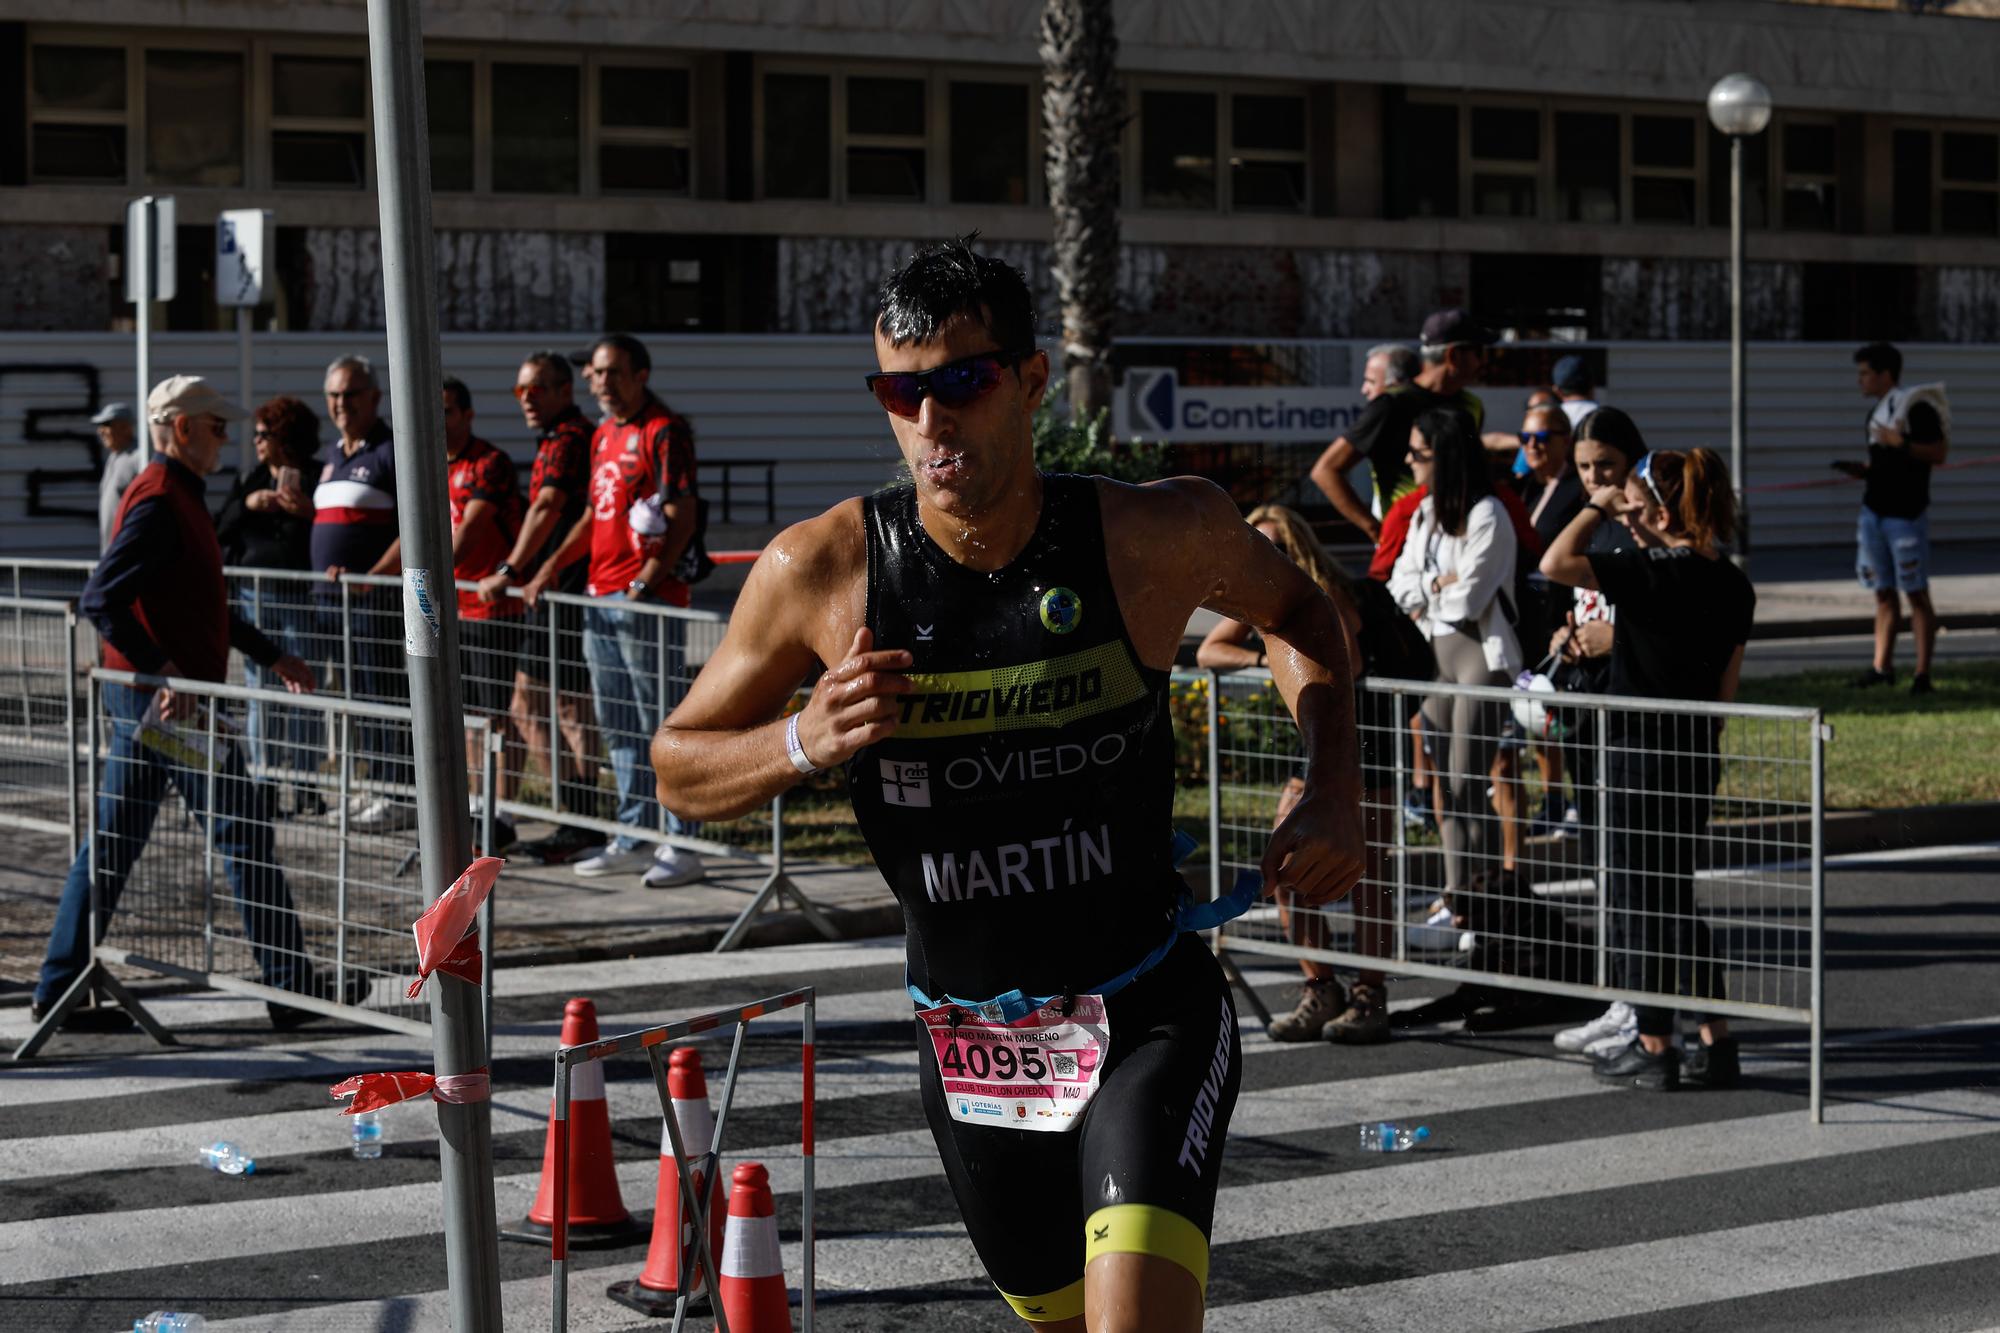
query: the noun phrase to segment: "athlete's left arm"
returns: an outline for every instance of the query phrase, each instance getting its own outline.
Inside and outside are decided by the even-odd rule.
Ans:
[[[1339,899],[1357,883],[1364,865],[1353,685],[1346,631],[1332,601],[1272,543],[1244,522],[1230,497],[1208,481],[1184,476],[1143,488],[1156,502],[1144,506],[1151,556],[1164,576],[1163,600],[1182,625],[1197,605],[1255,627],[1265,638],[1272,677],[1299,727],[1307,761],[1305,795],[1275,831],[1262,864],[1267,889],[1283,889],[1309,905]]]

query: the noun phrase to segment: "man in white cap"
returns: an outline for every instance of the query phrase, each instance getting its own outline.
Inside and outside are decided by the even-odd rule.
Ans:
[[[104,663],[112,670],[213,682],[225,681],[232,646],[272,673],[293,693],[311,692],[317,684],[310,666],[280,650],[228,607],[219,547],[203,495],[206,475],[215,468],[227,440],[227,424],[248,416],[200,377],[177,376],[159,383],[148,398],[147,412],[159,449],[128,487],[114,516],[110,541],[81,596],[80,609],[104,638]],[[106,684],[102,700],[112,722],[111,746],[102,767],[96,818],[100,932],[106,928],[132,866],[142,851],[170,782],[179,789],[188,811],[213,811],[213,845],[224,861],[229,895],[236,900],[265,985],[325,997],[329,989],[304,959],[301,927],[274,850],[269,805],[248,775],[238,746],[225,746],[214,776],[176,761],[137,739],[141,721],[152,704],[167,721],[195,717],[201,701],[169,689]],[[37,1019],[69,991],[89,964],[91,850],[85,846],[70,868],[31,1007]],[[298,1025],[311,1015],[273,1004],[272,1023],[283,1030]],[[69,1026],[102,1025],[109,1010],[72,1010]]]
[[[126,402],[111,402],[90,419],[106,454],[100,480],[98,511],[101,551],[109,544],[113,519],[124,492],[140,471],[144,461],[137,447],[133,409]]]

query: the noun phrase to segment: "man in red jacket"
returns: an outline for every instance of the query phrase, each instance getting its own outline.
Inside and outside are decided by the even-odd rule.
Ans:
[[[155,387],[147,402],[148,419],[165,437],[154,459],[128,487],[113,520],[110,542],[83,592],[80,608],[104,637],[104,665],[113,670],[214,682],[225,681],[232,646],[300,694],[316,688],[313,671],[296,656],[283,655],[263,634],[228,608],[221,555],[203,496],[204,482],[226,445],[228,424],[248,416],[198,376],[175,376]],[[201,699],[169,689],[106,684],[102,698],[112,724],[112,743],[101,770],[96,820],[100,939],[150,832],[170,781],[190,812],[213,811],[213,840],[266,986],[329,998],[329,989],[306,961],[298,918],[274,852],[270,805],[244,767],[240,746],[225,744],[219,769],[212,775],[177,762],[138,738],[149,704],[167,721],[191,721],[199,715]],[[38,1019],[76,983],[90,961],[91,848],[84,847],[69,871],[31,1009]],[[270,1004],[272,1025],[287,1030],[312,1018],[306,1011]],[[106,1026],[116,1011],[72,1010],[68,1026]]]

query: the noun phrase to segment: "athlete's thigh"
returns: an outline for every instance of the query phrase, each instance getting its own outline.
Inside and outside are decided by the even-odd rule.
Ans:
[[[968,1234],[992,1281],[1020,1317],[1033,1321],[1071,1317],[1082,1312],[1083,1212],[1076,1185],[1080,1131],[1063,1133],[1018,1130],[1004,1123],[989,1125],[956,1121],[950,1114],[929,1036],[919,1021],[918,1034],[921,1097],[925,1115]]]
[[[1111,1253],[1151,1254],[1183,1266],[1205,1289],[1208,1249],[1225,1136],[1240,1082],[1241,1050],[1233,1004],[1219,965],[1198,938],[1187,935],[1163,964],[1113,1001],[1110,1022],[1112,1057],[1083,1127],[1078,1170],[1085,1211],[1085,1263]]]

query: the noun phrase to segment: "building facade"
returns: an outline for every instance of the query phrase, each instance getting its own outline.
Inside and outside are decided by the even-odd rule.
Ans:
[[[1764,79],[1778,107],[1769,130],[1746,144],[1750,336],[1772,339],[2000,341],[2000,29],[1991,4],[1656,0],[1120,0],[1121,73],[1132,113],[1123,150],[1122,336],[1346,338],[1412,334],[1425,309],[1462,301],[1524,338],[1705,340],[1727,334],[1727,143],[1708,128],[1702,100],[1716,76],[1742,68]],[[443,327],[448,331],[580,330],[835,333],[865,329],[873,284],[915,241],[975,231],[1034,275],[1050,311],[1034,0],[433,0],[424,17]],[[352,0],[85,0],[63,8],[0,0],[0,60],[14,61],[23,93],[0,128],[0,329],[101,331],[131,319],[118,275],[125,202],[139,193],[174,193],[180,210],[180,293],[158,326],[188,332],[223,327],[207,278],[213,217],[229,206],[275,210],[278,290],[259,327],[332,333],[382,327],[364,6]]]

